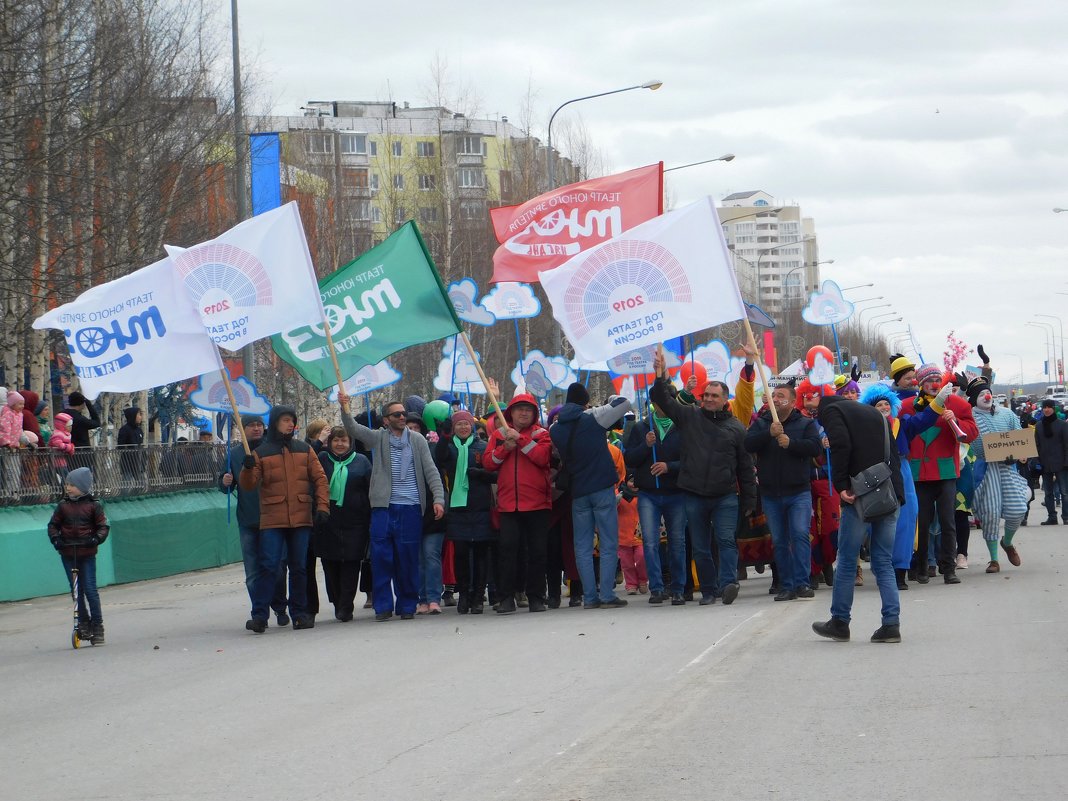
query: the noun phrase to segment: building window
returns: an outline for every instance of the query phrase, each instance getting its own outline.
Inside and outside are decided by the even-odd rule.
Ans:
[[[437,223],[439,218],[438,209],[437,207],[420,207],[420,221],[425,224],[432,223]]]
[[[435,143],[428,141],[419,141],[417,144],[417,155],[421,158],[433,158],[435,155]]]
[[[377,157],[378,154],[377,143],[373,140],[368,143],[369,155],[371,157]]]
[[[483,155],[483,151],[481,137],[474,135],[464,135],[459,138],[458,151],[458,155]]]
[[[427,191],[436,189],[436,183],[435,176],[431,174],[421,174],[419,177],[419,189]]]
[[[378,173],[374,173],[369,175],[369,187],[372,192],[377,192],[380,188],[380,177]]]
[[[482,170],[475,168],[461,168],[458,172],[458,184],[460,188],[485,188],[485,178]]]
[[[315,154],[333,154],[333,133],[325,133],[313,132],[306,134],[306,144],[308,153]]]
[[[461,219],[467,221],[485,220],[486,216],[486,210],[484,204],[478,201],[463,201],[460,205],[459,210]]]
[[[349,133],[340,133],[340,141],[341,153],[348,155],[367,155],[367,138],[366,134]]]
[[[404,178],[403,174],[393,175],[393,188],[397,190],[404,190]]]
[[[399,141],[394,141],[391,146],[392,155],[395,157],[401,157],[403,154],[403,143]]]
[[[372,222],[378,224],[382,223],[382,212],[380,207],[376,206],[371,206],[371,218]]]
[[[394,223],[403,223],[407,221],[408,217],[407,210],[402,206],[397,206],[394,210]]]
[[[372,209],[369,201],[363,200],[355,203],[353,207],[354,211],[354,216],[356,220],[365,221],[372,219]]]
[[[501,197],[508,197],[512,194],[513,188],[512,176],[510,170],[500,170],[499,175]]]
[[[342,168],[342,184],[345,189],[368,189],[368,171],[364,169],[358,169]]]

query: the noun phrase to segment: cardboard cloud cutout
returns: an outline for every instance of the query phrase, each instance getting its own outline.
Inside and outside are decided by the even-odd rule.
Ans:
[[[518,389],[528,392],[541,401],[555,388],[552,382],[545,372],[545,363],[539,360],[533,364],[519,380],[515,382]]]
[[[818,386],[828,384],[833,384],[836,375],[833,364],[826,359],[822,353],[815,354],[813,368],[808,373],[809,380],[813,385]]]
[[[502,282],[496,284],[493,289],[482,298],[480,305],[498,319],[519,319],[537,316],[541,311],[541,304],[530,285],[516,282]]]
[[[812,292],[808,305],[802,310],[802,318],[811,324],[824,326],[837,324],[846,320],[854,314],[854,305],[843,297],[842,292],[836,282],[828,280],[823,282],[820,292]]]
[[[717,380],[726,383],[731,371],[731,356],[728,346],[721,340],[716,339],[694,349],[694,359],[705,367],[709,380]],[[689,360],[688,353],[685,359]]]
[[[545,397],[553,387],[564,389],[571,383],[577,380],[575,373],[566,359],[561,356],[546,356],[542,351],[535,349],[528,352],[522,361],[517,361],[510,375],[513,384],[518,386],[524,383],[530,388],[529,374],[536,368],[540,368],[540,374],[549,381],[549,388],[541,395],[534,394],[540,398]]]
[[[619,375],[642,375],[654,373],[653,361],[657,346],[651,345],[622,354],[607,361],[607,366],[610,372]],[[666,369],[671,370],[681,367],[683,361],[678,354],[666,347],[664,351]]]
[[[344,382],[345,392],[350,396],[358,396],[395,383],[402,378],[402,374],[392,367],[386,359],[376,364],[365,366]],[[331,402],[337,402],[338,387],[334,386],[330,391],[329,398]]]
[[[223,379],[219,370],[199,376],[199,387],[191,392],[189,398],[191,404],[207,411],[229,413],[233,412]],[[267,415],[272,406],[267,398],[259,393],[255,385],[242,376],[231,380],[232,389],[238,406],[237,414]]]
[[[459,318],[466,322],[486,326],[493,325],[496,321],[496,316],[486,308],[478,304],[476,300],[479,290],[476,282],[470,278],[466,278],[452,283],[448,286],[447,293]]]
[[[476,367],[465,348],[454,348],[454,338],[449,338],[443,341],[443,357],[439,363],[438,370],[432,385],[441,392],[465,392],[475,394],[486,394],[486,389],[480,378]]]

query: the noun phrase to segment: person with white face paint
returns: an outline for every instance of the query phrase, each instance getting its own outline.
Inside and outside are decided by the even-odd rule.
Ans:
[[[1001,520],[1004,520],[1004,536],[1000,541],[1011,564],[1018,567],[1022,562],[1013,542],[1013,538],[1027,510],[1029,491],[1025,479],[1020,475],[1011,459],[1000,462],[989,462],[984,459],[981,445],[977,442],[972,445],[976,456],[974,508],[989,550],[990,558],[986,573],[1000,573],[997,545]],[[969,402],[975,407],[974,418],[980,437],[1020,429],[1019,419],[1006,407],[994,404],[989,380],[984,376],[972,380],[967,387],[966,392]]]

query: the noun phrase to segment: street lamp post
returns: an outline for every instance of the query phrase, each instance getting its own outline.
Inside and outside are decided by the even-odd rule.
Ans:
[[[1047,361],[1046,373],[1047,381],[1052,378],[1051,370],[1052,368],[1052,362],[1056,359],[1055,352],[1051,359],[1050,352],[1052,333],[1052,324],[1045,323],[1034,321],[1028,321],[1024,325],[1042,328],[1044,336],[1044,341],[1046,349],[1046,363]]]
[[[719,157],[677,166],[663,169],[663,172],[668,172],[692,167],[715,162],[731,162],[736,156],[730,152]]]
[[[805,236],[795,242],[787,242],[781,243],[765,248],[759,250],[755,267],[757,283],[757,301],[758,305],[762,305],[763,298],[762,297],[763,291],[760,283],[761,275],[761,261],[765,255],[772,252],[791,245],[797,245],[815,238],[812,236]]]
[[[843,292],[860,288],[869,288],[874,286],[874,283],[868,283],[846,287],[841,288],[842,293]]]
[[[1017,385],[1022,395],[1022,385],[1024,381],[1023,360],[1021,356],[1017,354],[1011,353],[1005,353],[1004,355],[1016,357],[1019,361],[1019,379]]]
[[[641,84],[575,98],[568,100],[561,104],[555,109],[550,117],[547,129],[547,171],[550,190],[556,188],[555,175],[555,162],[553,158],[552,137],[552,127],[555,117],[564,107],[577,102],[638,89],[649,89],[655,91],[663,85],[663,81],[653,80]]]
[[[870,311],[880,308],[888,308],[893,305],[890,303],[884,303],[871,306],[861,310],[858,315],[858,325],[863,325],[863,313]]]
[[[880,327],[894,322],[899,322],[903,321],[903,317],[897,317],[896,319],[888,320],[883,320],[878,323],[874,325],[872,329],[875,337],[878,337]],[[892,312],[889,314],[896,314],[896,312]]]
[[[1057,320],[1060,329],[1061,357],[1056,366],[1056,370],[1058,378],[1058,383],[1064,384],[1064,360],[1065,356],[1064,343],[1063,320],[1058,316],[1043,314],[1037,314],[1034,316]],[[1056,359],[1056,355],[1053,357]]]

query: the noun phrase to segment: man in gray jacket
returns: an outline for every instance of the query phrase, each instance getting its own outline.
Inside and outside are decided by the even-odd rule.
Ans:
[[[377,621],[388,621],[396,610],[402,619],[413,619],[418,601],[419,554],[422,534],[423,518],[429,489],[435,520],[444,516],[444,491],[440,475],[434,463],[426,439],[407,428],[404,403],[391,402],[382,407],[386,428],[373,430],[356,422],[349,413],[349,396],[339,393],[343,424],[351,439],[360,442],[371,451],[372,468],[369,496],[372,509],[370,527],[371,563],[373,579],[372,598]]]

